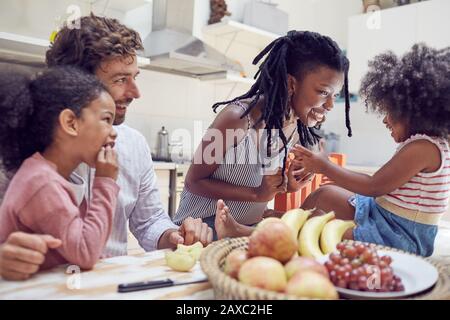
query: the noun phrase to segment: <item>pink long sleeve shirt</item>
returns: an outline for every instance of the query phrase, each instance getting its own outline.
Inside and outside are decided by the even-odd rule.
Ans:
[[[40,234],[49,234],[63,241],[61,247],[49,250],[45,257],[45,261],[40,268],[45,269],[61,264],[67,263],[77,265],[82,269],[91,269],[100,257],[112,228],[113,213],[115,209],[119,187],[112,178],[96,177],[92,188],[92,201],[87,205],[85,201],[78,207],[76,194],[71,183],[59,175],[54,164],[44,159],[40,153],[36,153],[24,161],[20,168],[11,181],[0,209],[0,243],[3,243],[12,232],[17,231]]]

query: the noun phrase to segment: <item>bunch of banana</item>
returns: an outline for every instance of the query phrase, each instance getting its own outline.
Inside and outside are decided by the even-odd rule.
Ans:
[[[347,230],[356,226],[353,220],[347,220],[335,219],[326,223],[321,233],[320,240],[320,245],[323,253],[326,254],[330,253],[336,250],[337,244],[341,242],[344,235]]]
[[[293,209],[286,212],[281,218],[281,220],[287,224],[291,229],[294,237],[296,240],[298,237],[298,235],[302,227],[308,218],[311,214],[311,211],[307,211],[299,208],[300,209]]]
[[[188,246],[182,244],[178,244],[176,251],[168,251],[165,256],[166,264],[171,268],[176,271],[180,271],[185,272],[190,270],[195,264],[199,258],[203,249],[203,245],[201,242],[197,242],[192,245]]]
[[[299,248],[299,253],[301,256],[312,257],[316,258],[335,251],[338,243],[341,242],[344,235],[347,230],[355,227],[355,223],[350,220],[333,219],[335,218],[334,212],[330,212],[327,214],[314,217],[306,221],[298,236]]]
[[[313,210],[304,210],[299,208],[287,211],[281,218],[284,223],[289,226],[295,239],[298,239],[298,254],[302,256],[317,258],[324,255],[335,251],[338,243],[341,242],[344,235],[347,230],[355,227],[355,223],[350,220],[335,219],[334,211],[326,214],[308,219]],[[257,225],[257,229],[268,223],[279,220],[278,218],[271,217],[264,220]]]
[[[306,221],[298,236],[299,248],[299,254],[302,256],[317,258],[323,255],[319,245],[319,238],[322,231],[324,227],[327,222],[335,217],[334,211],[320,216],[313,217]]]

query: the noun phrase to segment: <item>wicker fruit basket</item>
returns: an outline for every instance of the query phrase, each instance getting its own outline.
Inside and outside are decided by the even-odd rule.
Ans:
[[[216,242],[206,248],[202,254],[200,261],[201,266],[204,272],[208,277],[214,291],[216,299],[237,300],[283,300],[300,299],[294,296],[249,286],[241,283],[225,274],[223,270],[226,257],[233,250],[239,248],[247,249],[248,243],[248,237],[243,237],[239,238],[225,239]],[[406,299],[450,299],[450,261],[448,265],[431,258],[423,258],[427,261],[435,266],[438,270],[439,274],[439,278],[436,284],[430,289],[417,295],[410,297]],[[373,245],[377,249],[389,250],[406,253],[396,249],[386,247]]]

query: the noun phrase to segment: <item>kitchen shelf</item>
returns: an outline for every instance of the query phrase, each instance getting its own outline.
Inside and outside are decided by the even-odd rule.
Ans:
[[[150,65],[150,60],[151,62],[150,58],[143,57],[141,56],[137,56],[137,61],[138,67],[145,67],[149,65]]]
[[[45,54],[51,44],[49,40],[4,32],[0,32],[0,61],[4,61],[8,62],[17,63],[30,64],[38,66],[45,66]],[[137,61],[139,67],[143,67],[150,64],[150,59],[145,57],[138,56]]]
[[[217,82],[218,84],[225,83],[241,83],[251,85],[254,83],[253,76],[258,70],[258,66],[252,64],[253,58],[263,49],[274,40],[282,36],[274,33],[273,33],[229,19],[225,19],[221,22],[205,26],[202,30],[203,39],[202,40],[226,56],[230,59],[237,61],[242,65],[244,72],[250,78],[228,76]]]
[[[5,32],[0,32],[0,56],[1,60],[19,63],[25,63],[40,64],[44,65],[45,61],[45,53],[49,47],[50,43],[48,40],[36,38]]]
[[[206,81],[209,83],[220,85],[238,84],[242,84],[252,86],[255,82],[256,81],[252,78],[245,78],[241,76],[233,74],[228,73],[221,76],[218,78],[209,78],[206,76],[201,77],[200,80],[202,81]]]
[[[152,5],[151,0],[129,0],[125,1],[121,0],[97,0],[92,3],[92,9],[101,14],[105,7],[110,10],[113,10],[123,12],[127,12],[141,7],[145,5]]]
[[[155,161],[153,161],[153,166],[154,170],[175,170],[177,166],[177,164],[173,162]]]
[[[231,20],[226,20],[221,22],[205,26],[202,30],[204,36],[209,36],[216,37],[225,38],[233,42],[238,42],[247,45],[255,47],[261,49],[268,45],[272,41],[279,37],[279,35],[266,31],[241,23]]]

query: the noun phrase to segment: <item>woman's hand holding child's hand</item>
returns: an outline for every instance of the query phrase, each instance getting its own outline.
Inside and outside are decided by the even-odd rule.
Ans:
[[[280,168],[277,173],[273,175],[264,175],[260,186],[257,189],[256,187],[257,199],[258,202],[263,202],[272,200],[276,194],[286,192],[287,190],[287,184],[288,180],[286,175],[282,171]],[[284,175],[284,182],[283,179],[283,173]]]
[[[287,175],[288,179],[287,192],[296,192],[310,181],[314,174],[306,170],[302,167],[300,162],[294,158],[293,160],[289,160],[288,163]]]
[[[109,177],[117,181],[118,171],[118,166],[117,155],[116,150],[112,149],[110,145],[107,145],[105,149],[103,146],[97,157],[96,168],[96,177]]]
[[[323,145],[321,145],[320,152],[314,152],[307,149],[300,145],[295,145],[291,151],[295,154],[296,161],[308,172],[319,173],[323,173],[326,166],[329,161],[328,157],[324,150]]]

